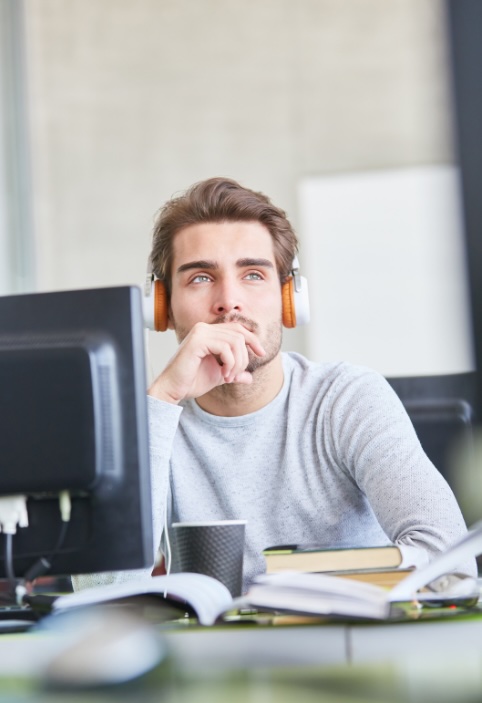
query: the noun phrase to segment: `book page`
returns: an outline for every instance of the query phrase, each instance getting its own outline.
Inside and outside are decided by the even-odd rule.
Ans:
[[[397,602],[412,600],[417,591],[436,579],[440,577],[455,571],[459,565],[470,559],[475,557],[482,553],[482,522],[477,522],[465,536],[446,551],[440,554],[424,567],[417,569],[390,590],[388,595],[390,602]],[[466,577],[467,587],[472,583],[474,591],[477,586],[476,580],[470,577]]]
[[[54,611],[66,610],[72,608],[99,604],[141,595],[155,595],[159,597],[161,606],[164,596],[185,602],[193,608],[197,615],[200,623],[206,625],[212,624],[218,616],[233,606],[233,600],[227,588],[220,582],[213,578],[202,574],[188,573],[177,573],[168,575],[150,577],[136,581],[112,584],[87,589],[59,597],[54,603],[53,607]]]

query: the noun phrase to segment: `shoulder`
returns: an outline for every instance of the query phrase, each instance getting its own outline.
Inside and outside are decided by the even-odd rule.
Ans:
[[[349,406],[353,408],[370,405],[399,405],[400,401],[388,382],[382,374],[371,368],[342,361],[338,362],[314,362],[297,353],[291,352],[284,352],[283,357],[284,368],[289,380],[291,393],[296,392],[314,394],[323,397],[324,402],[338,407]]]
[[[335,362],[313,362],[297,352],[283,352],[283,359],[284,368],[292,383],[324,382],[335,386],[340,390],[357,386],[361,387],[365,386],[369,387],[378,386],[391,388],[385,378],[378,371],[364,366],[352,364],[343,361]]]

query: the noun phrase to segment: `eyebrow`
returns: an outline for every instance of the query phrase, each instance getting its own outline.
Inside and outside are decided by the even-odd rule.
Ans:
[[[269,260],[261,258],[242,258],[244,259],[239,259],[236,263],[237,266],[241,268],[248,267],[271,268],[272,269],[274,268],[273,263]]]
[[[198,260],[196,261],[186,262],[178,267],[176,272],[179,273],[190,270],[195,269],[214,270],[220,267],[217,262],[212,260]],[[236,261],[236,266],[239,268],[252,267],[269,268],[274,269],[273,263],[270,260],[262,258],[243,258]]]
[[[176,272],[179,273],[193,269],[201,269],[212,270],[218,268],[218,264],[214,261],[204,260],[199,260],[197,261],[193,261],[183,264],[178,267]]]

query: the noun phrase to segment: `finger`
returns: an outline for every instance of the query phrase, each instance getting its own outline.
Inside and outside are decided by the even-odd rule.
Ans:
[[[256,356],[263,357],[266,353],[257,335],[252,331],[239,322],[232,322],[230,323],[223,323],[216,325],[220,328],[231,329],[234,331],[239,331],[243,336],[244,342]]]
[[[249,385],[253,382],[253,377],[251,373],[247,371],[244,371],[239,374],[238,374],[229,382],[233,383],[237,383]]]
[[[259,357],[264,357],[266,353],[265,349],[264,348],[259,342],[259,340],[256,340],[256,344],[250,343],[247,345],[254,354]]]
[[[220,365],[222,365],[222,373],[226,382],[231,382],[236,375],[244,371],[249,363],[249,358],[248,349],[244,335],[237,330],[226,329],[216,330],[216,338],[210,341],[208,348],[210,353],[214,354]]]
[[[222,367],[222,371],[221,371],[223,379],[226,380],[231,375],[233,370],[236,366],[236,362],[235,355],[232,348],[231,344],[226,342],[222,345],[220,345],[217,356],[220,364]]]

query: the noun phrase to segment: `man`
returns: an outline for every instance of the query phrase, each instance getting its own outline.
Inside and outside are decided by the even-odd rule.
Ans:
[[[383,377],[371,370],[342,363],[313,364],[296,353],[282,353],[282,285],[289,276],[298,241],[284,213],[260,193],[253,192],[228,179],[216,178],[199,183],[164,206],[155,226],[151,259],[156,276],[163,282],[167,297],[167,326],[175,331],[180,347],[148,391],[156,545],[164,528],[175,521],[247,519],[244,586],[264,568],[262,549],[280,543],[318,543],[326,545],[372,546],[393,543],[401,548],[405,565],[421,565],[463,535],[466,528],[452,491],[424,453],[402,404]],[[121,574],[76,578],[76,587],[129,576]],[[474,563],[464,569],[474,574]]]

